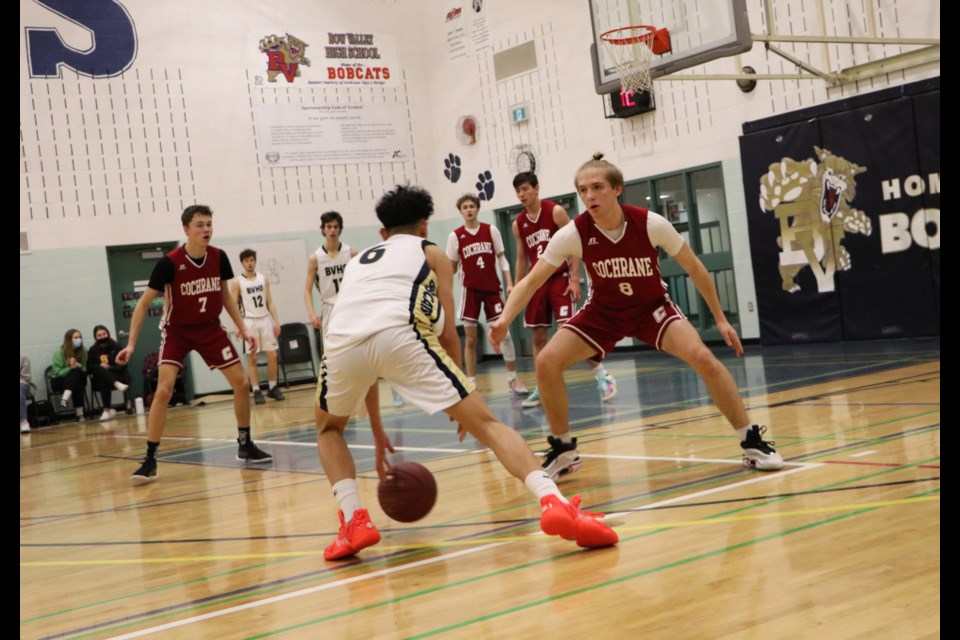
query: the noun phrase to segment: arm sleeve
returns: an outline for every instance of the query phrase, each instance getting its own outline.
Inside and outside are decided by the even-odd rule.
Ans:
[[[510,273],[510,265],[505,253],[505,249],[501,233],[496,226],[491,225],[491,236],[493,243],[495,256],[498,256],[499,261],[498,263],[502,271],[506,273]]]
[[[582,246],[576,224],[567,224],[553,235],[548,244],[546,249],[541,257],[552,265],[558,267],[562,265],[569,257],[582,257]]]
[[[454,262],[460,262],[459,245],[455,232],[451,232],[448,237],[446,248],[446,254],[449,259]]]
[[[220,253],[221,258],[220,261],[220,267],[221,281],[227,282],[235,277],[229,258],[226,252],[221,250]]]
[[[156,264],[151,275],[148,286],[150,288],[163,293],[166,285],[172,283],[174,279],[174,265],[172,261],[168,256],[164,256]]]
[[[682,248],[685,243],[684,238],[680,235],[669,221],[659,214],[650,211],[648,212],[647,231],[652,244],[657,247],[661,248],[670,256],[676,255]]]
[[[502,236],[497,227],[492,224],[490,228],[494,251],[495,255],[499,255],[505,252],[505,249],[503,241]]]

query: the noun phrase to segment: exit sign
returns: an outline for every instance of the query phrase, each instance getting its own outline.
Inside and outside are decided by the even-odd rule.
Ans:
[[[511,108],[511,119],[514,124],[519,124],[527,121],[529,117],[528,105],[522,103],[521,105],[517,105]]]

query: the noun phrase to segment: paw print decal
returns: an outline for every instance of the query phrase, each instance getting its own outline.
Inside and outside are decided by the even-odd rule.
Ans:
[[[452,183],[457,183],[461,175],[461,161],[460,157],[450,153],[447,158],[444,159],[444,176]]]
[[[478,191],[478,198],[482,201],[491,201],[494,194],[495,187],[491,172],[488,170],[478,175],[478,182],[475,184]]]

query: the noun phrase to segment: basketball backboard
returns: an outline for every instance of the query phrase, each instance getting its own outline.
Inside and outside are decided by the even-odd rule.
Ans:
[[[597,94],[606,94],[620,87],[620,77],[613,63],[599,46],[601,34],[612,29],[629,26],[646,25],[669,30],[672,52],[653,57],[651,76],[655,78],[716,59],[748,51],[752,44],[745,0],[589,0],[593,32],[591,55]]]

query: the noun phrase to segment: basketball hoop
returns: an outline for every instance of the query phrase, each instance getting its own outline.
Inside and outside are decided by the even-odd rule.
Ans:
[[[613,63],[619,74],[623,92],[649,92],[652,87],[651,68],[653,53],[663,53],[669,50],[669,37],[666,29],[659,30],[654,27],[642,25],[617,28],[603,33],[600,37],[607,60]],[[667,37],[665,50],[658,40],[663,38]]]

